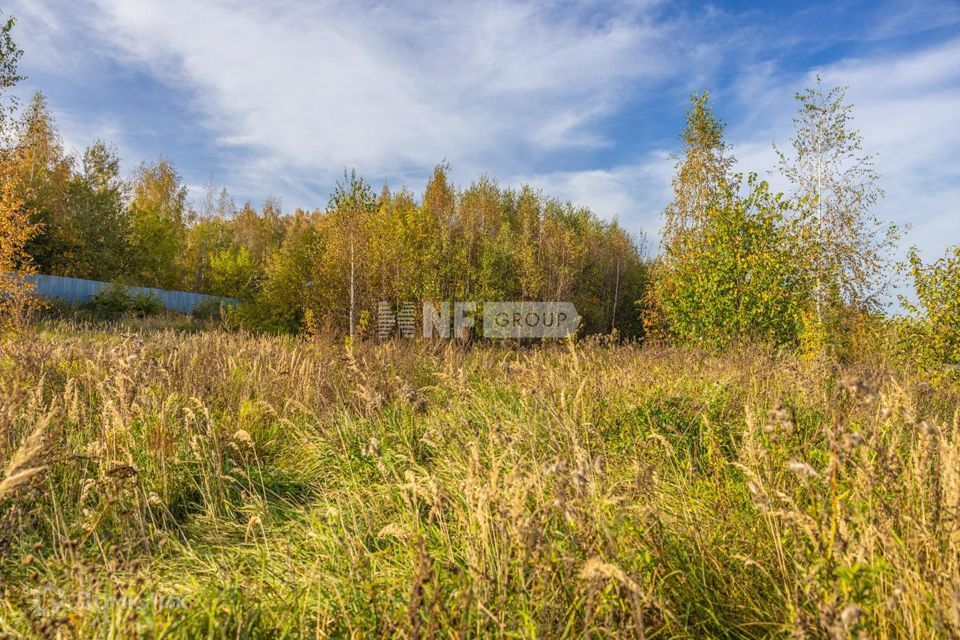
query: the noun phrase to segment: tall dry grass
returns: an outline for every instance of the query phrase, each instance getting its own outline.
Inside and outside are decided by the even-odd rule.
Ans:
[[[704,637],[919,638],[960,636],[959,510],[960,450],[957,398],[931,389],[921,380],[873,365],[842,367],[758,351],[724,357],[598,342],[527,350],[408,342],[343,346],[212,331],[109,331],[87,326],[52,324],[4,345],[0,360],[0,462],[6,494],[0,497],[0,632],[15,637]]]

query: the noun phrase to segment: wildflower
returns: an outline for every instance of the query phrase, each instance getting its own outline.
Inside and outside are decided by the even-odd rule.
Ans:
[[[840,381],[841,387],[847,391],[851,397],[856,398],[865,402],[873,402],[879,399],[879,394],[870,385],[860,378],[852,377],[847,377]]]
[[[565,472],[567,466],[566,462],[560,459],[557,459],[552,462],[547,464],[543,467],[543,471],[544,475],[550,475],[557,474]]]
[[[767,422],[762,429],[768,433],[772,433],[776,431],[781,431],[785,433],[792,433],[794,425],[789,410],[782,402],[778,402],[767,414]]]

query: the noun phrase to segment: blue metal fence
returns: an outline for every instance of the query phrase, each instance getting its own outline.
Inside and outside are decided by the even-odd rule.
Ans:
[[[116,286],[110,283],[76,278],[46,275],[25,276],[26,281],[34,283],[36,293],[47,298],[58,298],[71,303],[83,303],[93,298],[99,291]],[[165,290],[145,287],[123,287],[132,296],[143,294],[157,297],[166,309],[186,313],[192,313],[199,304],[209,301],[217,301],[229,305],[237,305],[239,300],[190,292]]]

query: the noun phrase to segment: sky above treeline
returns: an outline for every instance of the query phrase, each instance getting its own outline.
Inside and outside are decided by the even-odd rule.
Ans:
[[[24,51],[21,68],[28,77],[17,90],[22,100],[38,88],[46,94],[68,150],[78,151],[99,137],[116,144],[128,170],[161,154],[174,161],[197,202],[208,184],[226,187],[239,203],[278,196],[285,209],[322,207],[344,169],[353,168],[374,183],[420,191],[435,163],[448,161],[456,183],[463,186],[485,173],[506,187],[528,182],[559,198],[570,200],[649,238],[654,249],[690,92],[708,89],[742,171],[756,171],[781,189],[773,144],[789,145],[796,94],[819,74],[827,85],[846,85],[866,151],[874,153],[886,196],[875,211],[883,219],[912,226],[904,241],[932,260],[960,239],[960,2],[722,2],[710,4],[654,2],[475,2],[458,0],[394,2],[131,0],[12,0],[4,9],[19,20],[14,36]]]

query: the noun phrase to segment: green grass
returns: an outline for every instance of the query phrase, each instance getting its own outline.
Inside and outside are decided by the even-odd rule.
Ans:
[[[408,342],[343,346],[221,332],[99,327],[56,323],[3,342],[0,364],[0,466],[4,478],[43,467],[0,491],[0,635],[63,638],[538,637],[756,638],[765,637],[949,637],[960,633],[960,447],[956,398],[907,375],[760,352],[725,357],[597,342],[522,350]]]

